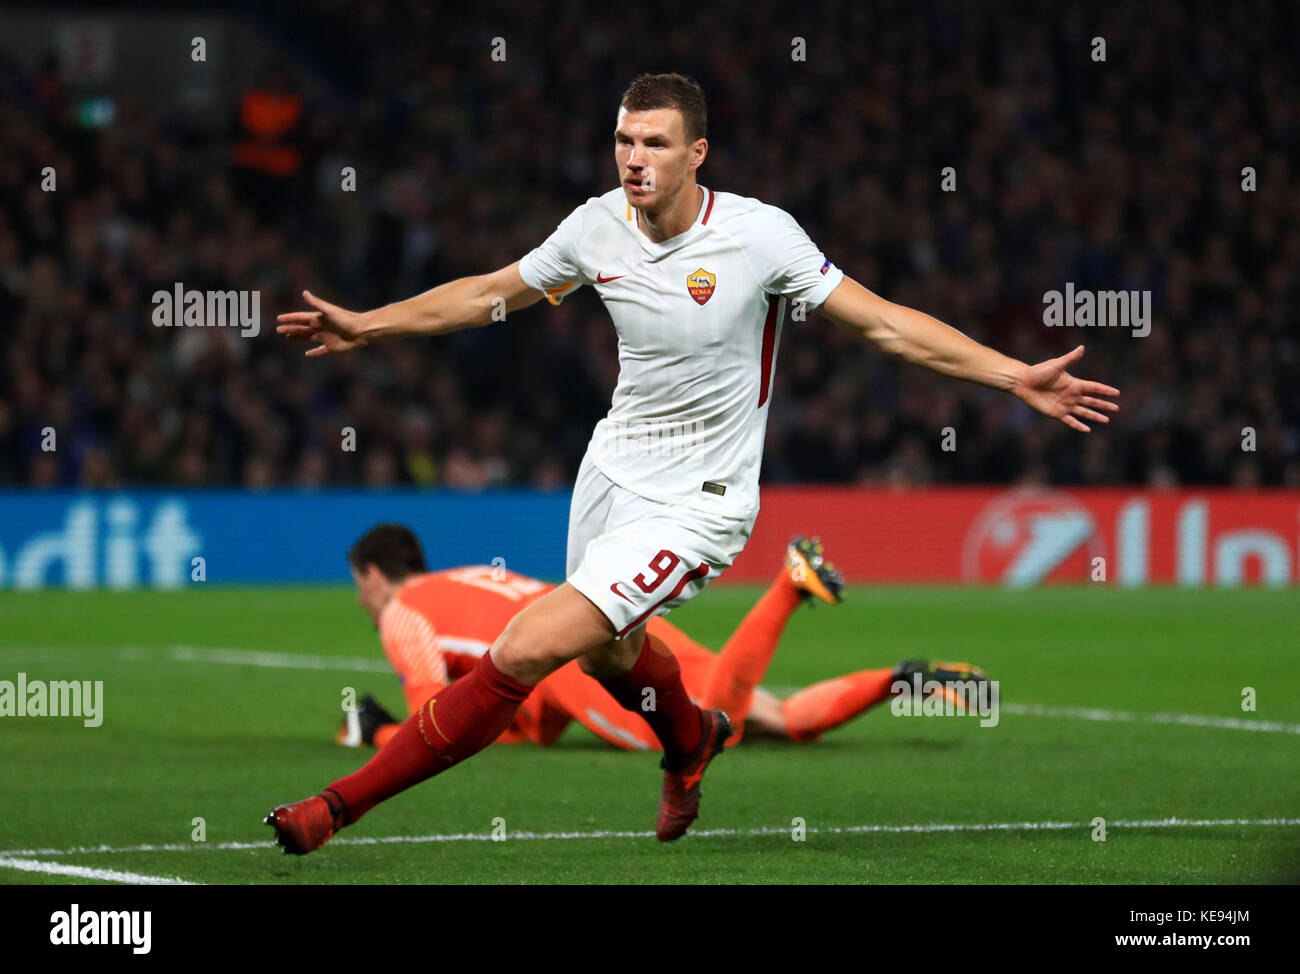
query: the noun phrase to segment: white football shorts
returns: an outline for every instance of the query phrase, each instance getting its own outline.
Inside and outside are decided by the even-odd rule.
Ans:
[[[619,640],[649,620],[689,601],[733,562],[748,540],[756,518],[736,519],[651,500],[614,484],[595,465],[587,455],[582,461],[572,497],[568,533],[566,571],[567,581],[594,603],[611,622]]]

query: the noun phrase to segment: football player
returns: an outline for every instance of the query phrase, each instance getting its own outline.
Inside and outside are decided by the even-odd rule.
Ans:
[[[698,84],[676,73],[635,77],[621,100],[611,137],[620,186],[577,206],[547,239],[518,261],[488,274],[460,278],[403,301],[359,313],[302,292],[312,309],[281,314],[277,331],[291,339],[312,342],[308,357],[342,353],[388,338],[438,335],[491,324],[545,299],[557,303],[581,285],[596,289],[618,333],[620,370],[609,413],[596,426],[577,476],[570,513],[565,581],[514,615],[470,673],[426,700],[364,767],[300,801],[278,806],[265,818],[286,851],[307,854],[386,799],[468,759],[509,728],[522,704],[544,678],[573,660],[622,706],[643,716],[663,746],[663,780],[655,834],[663,842],[680,838],[699,815],[701,777],[734,732],[726,712],[698,706],[684,689],[679,662],[664,642],[646,630],[648,620],[688,601],[733,563],[750,536],[759,510],[758,483],[777,347],[787,308],[821,314],[907,362],[999,390],[1078,431],[1107,421],[1119,390],[1069,374],[1084,348],[1032,365],[1004,355],[928,315],[886,300],[854,281],[822,253],[791,215],[768,203],[699,185],[697,175],[708,154],[706,101]],[[569,148],[559,143],[538,146],[523,168],[546,166]],[[639,709],[650,695],[657,703],[652,712]]]

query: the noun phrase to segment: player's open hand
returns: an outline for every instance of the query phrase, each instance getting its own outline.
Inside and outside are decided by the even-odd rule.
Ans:
[[[1107,424],[1110,418],[1105,413],[1118,411],[1119,405],[1103,397],[1119,396],[1119,390],[1105,384],[1075,378],[1066,371],[1066,367],[1081,358],[1085,347],[1081,345],[1065,355],[1030,366],[1012,391],[1019,398],[1038,411],[1059,420],[1074,429],[1087,433],[1091,429],[1080,418]]]
[[[302,298],[318,310],[285,313],[277,316],[277,332],[294,340],[318,342],[316,346],[306,351],[306,356],[313,357],[351,350],[363,344],[365,318],[363,314],[349,311],[329,303],[304,290]]]

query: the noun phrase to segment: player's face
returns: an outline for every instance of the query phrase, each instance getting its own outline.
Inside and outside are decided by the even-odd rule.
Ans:
[[[632,206],[654,212],[670,204],[685,185],[690,175],[703,159],[707,143],[703,138],[690,143],[685,139],[684,118],[677,109],[656,109],[644,111],[630,111],[620,108],[615,131],[615,155],[624,192]]]
[[[373,622],[377,623],[378,616],[384,605],[386,593],[385,579],[375,566],[369,565],[364,573],[360,572],[354,567],[350,568],[357,594],[357,602],[371,617]]]

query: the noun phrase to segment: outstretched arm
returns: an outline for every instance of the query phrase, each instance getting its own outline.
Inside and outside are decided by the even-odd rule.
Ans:
[[[1031,366],[984,346],[927,314],[887,301],[846,276],[819,309],[821,314],[842,325],[857,330],[888,353],[943,374],[1010,392],[1037,410],[1083,433],[1091,430],[1080,418],[1102,423],[1110,422],[1106,413],[1117,411],[1119,406],[1105,397],[1119,396],[1119,390],[1105,384],[1077,379],[1064,370],[1083,355],[1082,344],[1063,356]]]
[[[381,339],[414,335],[437,335],[491,323],[498,308],[507,313],[533,305],[545,295],[523,282],[517,262],[490,274],[462,278],[439,286],[414,297],[365,312],[352,312],[329,303],[304,290],[303,298],[317,310],[285,313],[278,316],[277,332],[292,339],[319,343],[305,353],[311,357],[350,350]]]

